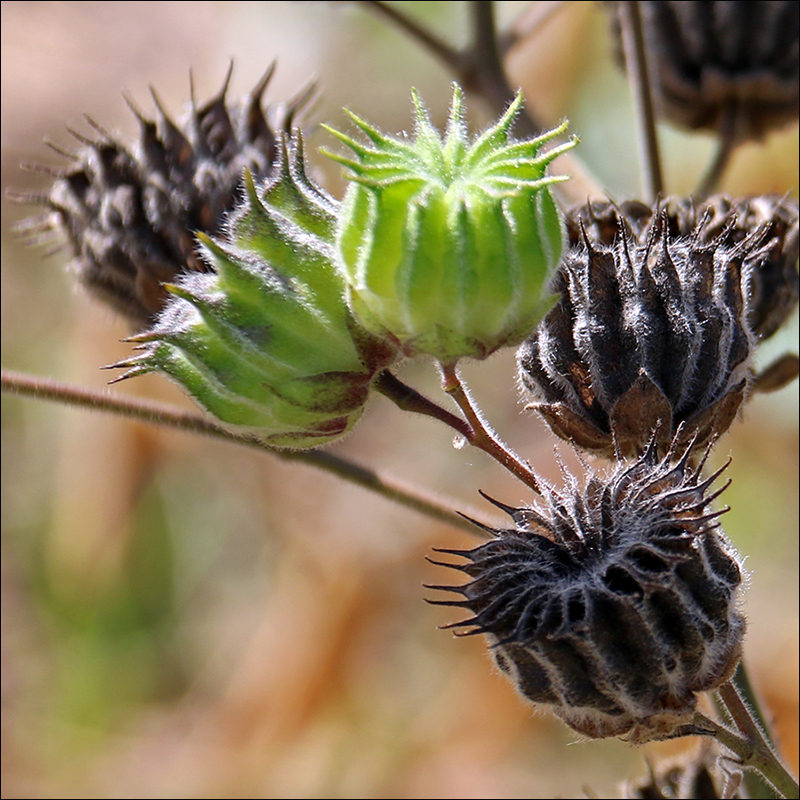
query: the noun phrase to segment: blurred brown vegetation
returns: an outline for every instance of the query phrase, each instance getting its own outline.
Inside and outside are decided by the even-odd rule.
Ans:
[[[576,797],[585,785],[598,796],[612,796],[623,777],[643,771],[643,756],[658,758],[694,743],[655,744],[636,751],[615,740],[573,744],[575,736],[548,715],[531,711],[493,668],[482,642],[435,630],[457,616],[423,603],[423,585],[443,578],[423,557],[434,547],[470,546],[472,539],[329,476],[235,447],[80,410],[3,397],[2,797]],[[321,95],[312,119],[345,126],[342,105],[393,132],[410,127],[410,86],[416,86],[441,124],[446,113],[450,76],[417,46],[358,7],[342,3],[228,2],[2,2],[2,188],[41,186],[42,177],[19,171],[19,162],[59,163],[41,142],[46,135],[69,147],[65,121],[85,131],[82,112],[130,138],[137,127],[121,96],[123,88],[147,111],[151,83],[176,114],[187,100],[190,67],[200,100],[215,94],[233,57],[233,91],[247,91],[275,58],[279,66],[267,101],[285,99],[316,78]],[[797,767],[798,648],[797,515],[798,426],[796,385],[753,402],[714,454],[718,462],[733,454],[724,527],[749,559],[747,655],[793,766]],[[568,116],[583,142],[578,153],[610,194],[619,200],[636,194],[635,146],[626,85],[612,65],[603,15],[592,3],[570,3],[541,30],[510,53],[509,74],[547,124]],[[74,287],[63,252],[49,258],[21,246],[8,227],[28,213],[2,199],[2,365],[101,389],[107,377],[97,368],[127,356],[126,325]],[[510,503],[529,501],[525,489],[478,453],[453,449],[449,430],[376,400],[357,430],[334,450],[454,498],[461,508],[479,503],[477,488]],[[548,479],[559,481],[552,436],[518,405],[512,352],[468,367],[465,375],[493,426]],[[733,193],[798,190],[796,127],[738,153],[723,187]],[[669,190],[689,192],[712,150],[711,140],[663,130]],[[462,3],[396,3],[451,39],[465,36]],[[175,388],[155,376],[126,383],[119,391],[189,405]],[[432,364],[413,364],[402,377],[433,394],[438,390]],[[341,192],[338,170],[314,154],[314,166],[333,193]],[[797,345],[797,315],[792,329],[770,344],[765,359]],[[525,4],[500,2],[501,22],[508,25]],[[488,111],[474,98],[469,105],[476,127],[488,120]],[[309,152],[330,139],[315,130]]]

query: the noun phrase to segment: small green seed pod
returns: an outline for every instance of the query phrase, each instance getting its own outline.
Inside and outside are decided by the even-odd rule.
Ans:
[[[349,431],[361,415],[375,374],[393,359],[395,350],[360,327],[346,306],[344,281],[334,264],[334,221],[339,205],[308,179],[303,168],[302,139],[284,140],[274,175],[263,187],[257,187],[249,173],[245,181],[246,197],[228,222],[228,234],[224,243],[199,234],[200,254],[212,270],[207,273],[189,273],[166,289],[174,296],[151,329],[133,338],[143,353],[115,366],[130,368],[123,378],[158,370],[176,381],[203,407],[231,429],[256,435],[274,446],[305,448],[324,444]]]
[[[377,333],[394,337],[406,355],[428,354],[447,364],[462,357],[485,358],[499,348],[520,342],[534,327],[551,305],[547,290],[550,274],[560,257],[564,235],[563,218],[549,187],[566,177],[545,175],[548,163],[575,144],[574,140],[540,154],[541,146],[565,131],[566,123],[530,141],[513,141],[509,131],[523,101],[520,93],[496,125],[471,142],[467,134],[460,88],[455,84],[450,116],[444,140],[434,128],[417,94],[413,93],[417,134],[412,142],[387,136],[354,115],[349,116],[371,141],[370,147],[328,127],[329,131],[352,150],[357,160],[326,153],[349,169],[349,185],[337,227],[337,249],[349,288],[350,307],[366,327]]]

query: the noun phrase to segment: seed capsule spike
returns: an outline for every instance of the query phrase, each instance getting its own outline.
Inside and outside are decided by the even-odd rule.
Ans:
[[[522,509],[509,506],[493,498],[478,488],[478,493],[486,500],[499,509],[511,517],[514,518]]]
[[[423,584],[423,588],[428,589],[462,594],[466,594],[466,588],[469,584],[462,586],[433,585],[429,584]]]
[[[277,66],[277,60],[274,60],[268,67],[264,74],[248,95],[248,103],[249,107],[260,107],[264,94],[275,73]]]
[[[496,536],[497,530],[480,522],[469,516],[461,512],[457,512],[459,515],[480,529],[488,533],[493,536]]]

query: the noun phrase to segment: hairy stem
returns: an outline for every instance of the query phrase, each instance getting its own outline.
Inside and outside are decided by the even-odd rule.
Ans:
[[[506,445],[502,442],[484,421],[479,410],[470,397],[467,387],[461,381],[455,364],[440,364],[443,389],[460,408],[469,424],[470,432],[464,435],[470,445],[482,450],[497,461],[526,485],[537,493],[541,493],[537,477],[528,465]]]
[[[729,681],[717,690],[718,696],[741,733],[737,733],[697,712],[692,721],[692,726],[696,728],[695,732],[711,736],[737,756],[739,764],[745,769],[757,772],[773,787],[781,798],[798,798],[798,785],[796,780],[781,762],[771,747],[746,705],[742,700],[733,683]]]
[[[663,181],[651,87],[646,54],[640,3],[635,0],[623,0],[619,5],[620,22],[625,59],[638,126],[638,135],[642,182],[643,200],[652,204],[663,191]]]
[[[238,435],[221,428],[208,419],[166,404],[119,396],[109,391],[99,392],[48,379],[2,370],[2,392],[77,406],[82,408],[111,413],[128,418],[225,440],[239,444],[257,448],[283,460],[301,463],[324,470],[431,518],[477,535],[476,527],[453,510],[453,502],[429,492],[405,483],[389,475],[357,464],[343,457],[322,450],[300,451],[276,449],[254,438]]]
[[[378,376],[374,383],[374,387],[402,410],[429,416],[442,422],[452,428],[465,438],[469,438],[472,432],[468,423],[463,419],[453,414],[422,395],[414,389],[401,381],[388,370],[384,370]]]

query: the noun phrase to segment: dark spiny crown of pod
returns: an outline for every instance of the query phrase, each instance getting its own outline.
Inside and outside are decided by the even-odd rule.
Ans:
[[[674,123],[693,129],[709,129],[738,140],[762,138],[769,131],[794,122],[797,118],[800,77],[800,4],[792,0],[645,0],[641,5],[649,61],[662,113]],[[614,28],[619,36],[619,25],[615,18]],[[620,3],[609,3],[615,10]]]
[[[184,271],[205,271],[208,266],[197,256],[194,233],[220,234],[225,216],[239,198],[243,169],[249,169],[257,179],[267,175],[275,157],[276,135],[260,103],[274,70],[274,64],[250,93],[232,102],[226,97],[231,72],[218,95],[200,107],[193,103],[180,124],[173,123],[153,90],[157,120],[150,120],[129,102],[140,123],[140,139],[131,145],[124,145],[87,116],[97,135],[92,140],[72,131],[82,146],[76,154],[53,148],[73,161],[64,170],[47,170],[58,176],[47,192],[18,193],[18,200],[46,206],[48,213],[22,223],[19,228],[34,244],[66,237],[74,254],[73,267],[79,279],[89,290],[139,326],[153,320],[168,298],[162,285]],[[307,95],[283,108],[273,109],[276,130],[290,130],[292,119],[306,99]]]
[[[720,529],[710,504],[724,489],[708,493],[725,466],[706,480],[701,477],[702,465],[690,467],[691,446],[679,453],[673,448],[659,461],[655,438],[643,456],[632,464],[618,464],[611,476],[590,475],[584,488],[569,474],[565,491],[545,487],[541,505],[517,509],[495,503],[514,518],[515,528],[490,531],[495,538],[472,550],[441,550],[466,559],[466,564],[435,563],[465,572],[472,580],[464,585],[428,587],[461,594],[464,600],[430,602],[467,608],[474,616],[444,627],[467,629],[460,635],[485,634],[497,664],[529,701],[546,704],[573,729],[591,738],[627,735],[634,743],[670,737],[689,721],[696,705],[696,693],[715,688],[730,677],[739,659],[745,623],[736,606],[741,577],[739,558]]]
[[[765,230],[758,230],[736,243],[730,243],[730,230],[705,242],[702,221],[689,237],[670,235],[668,214],[657,215],[642,241],[618,218],[618,236],[612,247],[599,243],[583,231],[581,244],[567,250],[553,287],[562,297],[517,353],[521,386],[533,395],[533,405],[556,434],[577,446],[606,457],[635,456],[643,452],[655,430],[662,453],[683,423],[681,446],[692,439],[698,448],[729,428],[745,396],[752,376],[750,361],[755,339],[748,324],[745,300],[748,267],[765,248]]]
[[[708,244],[722,234],[727,233],[729,245],[739,243],[756,231],[765,230],[766,245],[755,249],[744,261],[744,273],[747,278],[746,298],[749,324],[754,334],[761,340],[773,335],[791,315],[797,305],[800,294],[800,278],[797,267],[800,244],[800,225],[797,199],[772,195],[732,198],[718,194],[699,203],[690,198],[671,197],[654,207],[637,201],[627,201],[618,205],[612,202],[594,202],[573,207],[566,214],[569,246],[581,246],[581,224],[591,241],[613,246],[619,231],[619,219],[623,219],[639,244],[646,242],[655,217],[662,213],[666,215],[670,237],[697,235],[701,243]]]

